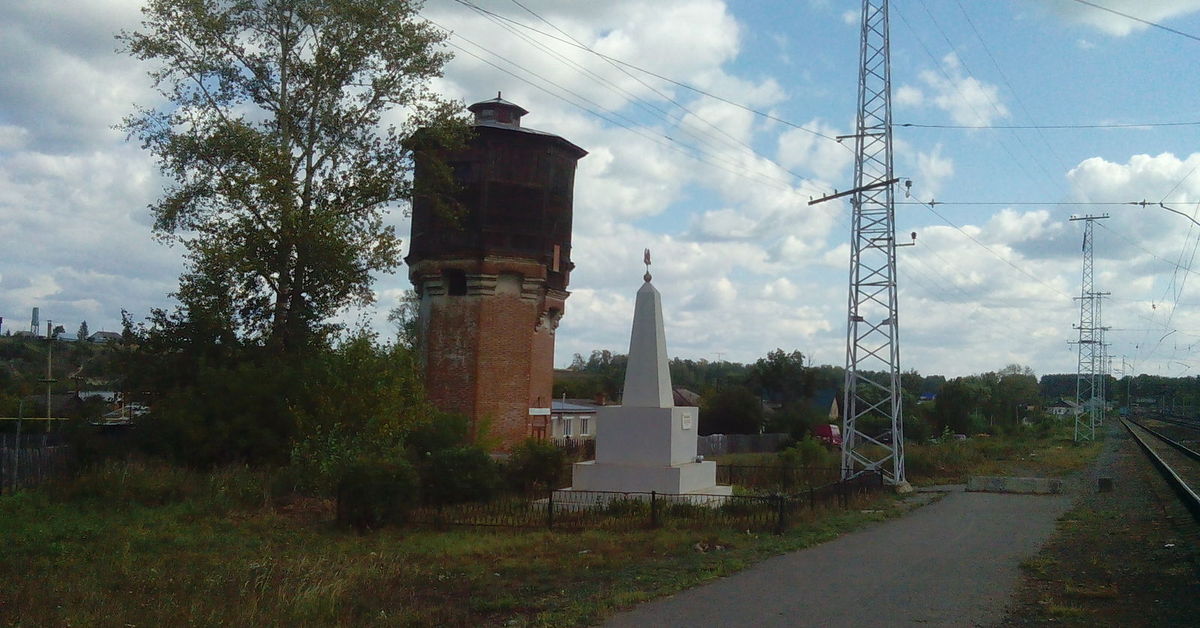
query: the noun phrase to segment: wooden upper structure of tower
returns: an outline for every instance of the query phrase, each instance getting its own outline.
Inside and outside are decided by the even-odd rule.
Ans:
[[[451,202],[439,205],[429,196],[418,196],[413,203],[410,251],[406,259],[411,280],[420,298],[418,337],[429,398],[443,410],[462,413],[470,419],[473,436],[484,422],[504,450],[528,437],[549,436],[555,329],[564,311],[570,272],[574,175],[577,161],[587,152],[559,136],[521,126],[526,109],[498,97],[473,104],[473,133],[462,148],[417,150],[414,178],[418,187],[440,167],[449,168],[457,188],[450,196]]]

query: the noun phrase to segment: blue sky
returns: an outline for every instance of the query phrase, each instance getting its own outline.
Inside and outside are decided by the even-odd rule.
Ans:
[[[465,104],[503,94],[530,110],[526,125],[562,135],[590,151],[577,175],[572,294],[558,334],[558,364],[597,348],[625,352],[643,247],[655,251],[655,282],[664,296],[670,353],[693,359],[750,361],[777,347],[804,351],[818,363],[843,364],[849,212],[843,201],[808,207],[807,199],[850,186],[852,155],[844,146],[632,69],[623,72],[591,53],[533,32],[561,28],[588,48],[826,136],[852,132],[857,84],[859,3],[828,0],[700,0],[522,1],[538,18],[511,0],[478,0],[476,4],[511,21],[483,15],[454,0],[427,0],[424,15],[454,32],[455,58],[436,87]],[[1200,122],[1195,64],[1200,42],[1069,0],[893,2],[892,11],[893,120],[898,124],[973,125],[981,129],[896,128],[896,175],[912,179],[914,196],[945,205],[897,207],[898,232],[918,231],[918,246],[901,250],[899,264],[902,367],[957,376],[1021,363],[1040,373],[1073,372],[1081,225],[1067,221],[1072,214],[1111,213],[1096,229],[1096,289],[1113,292],[1103,309],[1117,369],[1123,356],[1134,372],[1193,376],[1200,325],[1190,271],[1200,234],[1187,219],[1155,207],[1063,205],[1053,203],[1150,200],[1194,214],[1200,202],[1200,126],[1019,130],[999,126]],[[33,305],[72,331],[85,318],[93,330],[117,328],[122,307],[140,316],[165,305],[181,268],[178,251],[153,242],[146,208],[162,187],[152,160],[110,127],[135,104],[157,105],[142,68],[114,52],[113,32],[138,26],[138,1],[98,0],[54,3],[19,0],[0,7],[0,303],[6,329],[25,328]],[[1200,0],[1096,0],[1105,6],[1200,37]],[[381,322],[408,285],[404,268],[377,281],[378,306],[344,316]],[[395,208],[392,223],[407,234],[402,208]],[[496,70],[468,52],[507,68],[520,79]]]

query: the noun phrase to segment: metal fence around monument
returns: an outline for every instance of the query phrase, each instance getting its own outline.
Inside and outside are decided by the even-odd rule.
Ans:
[[[547,493],[540,497],[508,495],[485,502],[421,506],[408,513],[408,522],[413,525],[440,528],[463,526],[572,530],[603,529],[616,531],[655,528],[718,528],[781,533],[813,512],[823,509],[848,508],[858,500],[883,488],[883,478],[876,474],[863,474],[851,480],[806,488],[792,493],[735,495],[668,494],[652,492],[559,491]]]
[[[834,484],[840,480],[840,468],[778,465],[765,466],[735,465],[717,465],[717,484],[738,486],[755,493],[774,493],[789,494]]]

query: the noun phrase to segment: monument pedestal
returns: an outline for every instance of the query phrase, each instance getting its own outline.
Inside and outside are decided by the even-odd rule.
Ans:
[[[573,465],[573,490],[580,491],[658,492],[673,494],[696,493],[720,495],[729,495],[732,487],[716,485],[716,463],[711,461],[696,462],[696,436],[698,409],[689,407],[619,407],[600,407],[597,413],[596,460]]]

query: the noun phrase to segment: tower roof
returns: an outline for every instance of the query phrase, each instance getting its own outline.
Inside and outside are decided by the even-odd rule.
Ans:
[[[475,123],[482,123],[488,122],[516,127],[520,127],[520,118],[530,112],[516,104],[502,99],[500,91],[496,98],[475,103],[469,106],[468,110],[475,114]]]
[[[477,130],[483,128],[504,131],[513,131],[523,134],[542,137],[557,142],[566,147],[575,155],[576,159],[581,158],[586,155],[587,151],[556,134],[546,132],[521,126],[521,118],[529,112],[521,106],[503,99],[499,91],[496,98],[475,103],[469,106],[468,110],[475,114],[475,119],[473,125]]]

